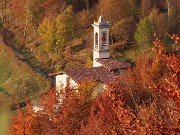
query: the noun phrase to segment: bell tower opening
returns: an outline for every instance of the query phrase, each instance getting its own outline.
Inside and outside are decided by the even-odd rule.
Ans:
[[[98,22],[95,22],[94,20],[94,24],[91,25],[94,27],[94,41],[93,58],[93,67],[103,66],[98,62],[95,60],[98,58],[106,59],[110,57],[109,46],[109,30],[110,26],[109,22],[106,22],[103,16],[100,16],[98,20]]]
[[[94,49],[98,50],[98,33],[96,31],[95,36],[95,44]]]
[[[102,52],[104,50],[108,50],[107,45],[107,32],[105,31],[104,30],[101,34],[101,38],[102,36],[101,41],[102,41],[101,46],[101,47]]]

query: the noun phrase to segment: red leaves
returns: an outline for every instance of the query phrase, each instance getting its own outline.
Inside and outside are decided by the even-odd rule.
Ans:
[[[157,49],[156,53],[158,54],[155,58],[160,60],[165,64],[164,68],[166,68],[166,73],[163,77],[160,83],[153,86],[151,89],[156,91],[163,95],[167,98],[172,100],[176,103],[177,107],[178,108],[179,108],[180,100],[180,81],[179,83],[180,78],[179,73],[180,75],[180,58],[179,54],[177,55],[171,52],[167,53],[163,44],[157,37],[156,40],[154,43]],[[171,38],[178,42],[179,42],[179,38],[178,35],[172,34],[174,35],[170,35],[168,34]]]
[[[162,42],[157,37],[155,43],[156,48],[155,57],[151,59],[144,57],[139,58],[134,68],[129,70],[125,75],[120,77],[121,82],[114,83],[101,94],[93,100],[92,97],[92,93],[94,89],[94,84],[90,82],[80,84],[79,89],[62,89],[59,93],[54,89],[49,90],[47,94],[43,97],[42,103],[44,107],[44,110],[37,113],[34,113],[31,106],[28,106],[26,112],[19,110],[17,114],[12,121],[10,134],[12,135],[16,134],[20,135],[25,133],[30,135],[35,133],[44,134],[51,134],[55,135],[62,134],[94,135],[119,134],[177,134],[179,131],[179,121],[180,116],[179,112],[180,106],[180,91],[179,87],[180,83],[180,61],[179,56],[172,53],[167,53]],[[63,100],[63,102],[59,101],[60,96]]]
[[[29,135],[38,134],[43,134],[42,130],[42,126],[40,124],[40,118],[39,120],[37,114],[34,113],[32,109],[32,106],[28,104],[26,108],[27,110],[27,112],[24,111],[20,109],[17,111],[17,115],[13,118],[10,129],[10,135],[23,135],[25,134]]]

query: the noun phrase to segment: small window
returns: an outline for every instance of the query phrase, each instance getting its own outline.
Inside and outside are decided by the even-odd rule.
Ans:
[[[102,32],[102,45],[106,45],[106,32]]]

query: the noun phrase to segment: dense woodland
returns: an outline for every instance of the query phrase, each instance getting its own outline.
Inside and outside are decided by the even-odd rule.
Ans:
[[[2,34],[7,45],[18,52],[22,56],[20,60],[26,62],[33,70],[46,73],[71,69],[77,69],[83,67],[92,67],[93,29],[91,25],[102,14],[111,25],[110,34],[110,43],[111,57],[124,61],[131,62],[134,66],[124,75],[119,76],[122,81],[116,84],[112,84],[95,98],[92,95],[95,84],[91,79],[90,82],[83,82],[77,91],[73,89],[65,89],[65,93],[58,93],[53,87],[41,98],[41,103],[45,106],[45,110],[34,113],[30,104],[24,109],[17,109],[17,113],[12,119],[9,131],[11,135],[21,135],[25,134],[30,135],[50,134],[57,135],[61,134],[66,135],[72,134],[83,135],[95,135],[146,134],[177,134],[180,132],[179,127],[180,118],[179,114],[180,90],[179,85],[180,75],[180,61],[179,57],[180,41],[179,37],[180,33],[180,0],[0,0],[0,9]],[[59,94],[64,102],[59,105]]]

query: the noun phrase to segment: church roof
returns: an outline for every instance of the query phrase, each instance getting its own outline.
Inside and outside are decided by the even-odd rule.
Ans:
[[[91,79],[92,80],[100,81],[106,84],[112,83],[115,82],[119,82],[118,75],[116,72],[112,72],[113,70],[120,69],[126,69],[131,67],[131,64],[125,62],[121,62],[110,58],[108,59],[103,59],[97,58],[96,61],[103,65],[102,66],[90,68],[82,68],[78,70],[68,70],[64,72],[60,72],[51,74],[49,74],[49,76],[53,76],[65,74],[67,75],[76,82],[79,83],[83,81]]]
[[[120,61],[109,58],[107,59],[96,58],[97,63],[98,62],[110,71],[110,70],[119,69],[123,69],[130,68],[132,65],[128,63],[124,62],[120,62]]]
[[[102,66],[98,67],[88,68],[84,68],[77,70],[70,70],[66,71],[66,74],[70,77],[76,82],[79,83],[83,81],[91,79],[93,80],[100,81],[106,84],[113,82],[114,82],[118,81],[117,76],[116,76],[111,72],[107,69]]]

